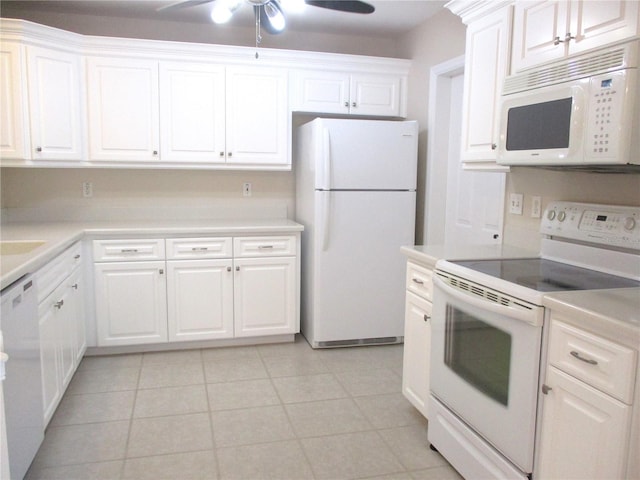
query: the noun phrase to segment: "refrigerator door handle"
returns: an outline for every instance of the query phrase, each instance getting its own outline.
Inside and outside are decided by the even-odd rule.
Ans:
[[[323,199],[322,204],[322,233],[323,237],[322,246],[322,251],[327,251],[329,246],[330,234],[330,221],[331,199],[331,192],[324,192],[322,196]]]
[[[331,190],[331,144],[330,131],[328,128],[324,128],[323,131],[322,142],[323,140],[323,164],[324,184],[323,188],[327,190]]]

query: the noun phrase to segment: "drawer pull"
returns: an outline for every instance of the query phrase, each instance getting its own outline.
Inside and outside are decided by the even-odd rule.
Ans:
[[[76,290],[78,289],[78,283],[76,283],[71,286],[71,287]]]
[[[76,260],[80,259],[80,254],[76,254],[74,257],[75,261]]]
[[[412,278],[412,281],[417,284],[420,285],[424,285],[424,281],[421,280],[416,278]]]
[[[597,365],[598,363],[596,360],[585,358],[581,356],[579,352],[575,351],[571,351],[570,354],[577,359],[591,365]]]
[[[121,253],[138,253],[138,249],[134,248],[130,248],[132,249],[121,249]]]
[[[261,245],[257,247],[260,250],[272,249],[275,247],[272,245]]]
[[[543,384],[541,389],[543,394],[546,395],[551,391],[552,391],[552,387],[546,386],[548,385]]]
[[[201,252],[208,251],[208,247],[192,247],[192,249],[191,250],[195,252]]]
[[[423,317],[424,321],[427,322],[429,321],[431,317],[426,314],[424,314]]]
[[[54,307],[58,309],[61,309],[64,304],[64,300],[61,300],[54,303]]]

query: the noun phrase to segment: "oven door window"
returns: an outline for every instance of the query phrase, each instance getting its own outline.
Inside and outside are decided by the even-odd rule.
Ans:
[[[451,305],[447,305],[446,319],[445,364],[466,382],[496,401],[508,407],[509,395],[510,364],[512,339],[511,335]]]

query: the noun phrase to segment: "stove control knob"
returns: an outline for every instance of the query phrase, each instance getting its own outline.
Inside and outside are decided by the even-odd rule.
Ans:
[[[624,220],[624,226],[625,230],[630,231],[631,231],[635,228],[636,224],[636,220],[632,217],[626,217]]]
[[[566,212],[564,211],[560,211],[558,215],[558,220],[559,222],[563,222],[566,218]]]
[[[549,210],[547,214],[547,219],[551,221],[555,219],[556,215],[556,211],[554,210]]]

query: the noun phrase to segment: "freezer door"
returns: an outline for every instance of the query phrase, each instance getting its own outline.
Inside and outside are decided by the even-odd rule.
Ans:
[[[316,157],[316,189],[329,190],[415,190],[417,173],[417,147],[418,133],[417,122],[413,121],[400,122],[350,119],[317,119],[314,128],[315,143],[319,146]]]
[[[405,260],[400,252],[400,246],[414,244],[415,192],[329,192],[316,192],[316,225],[313,251],[305,253],[313,256],[314,287],[306,300],[312,302],[311,314],[313,318],[314,341],[318,342],[403,336],[404,322],[404,276]]]

